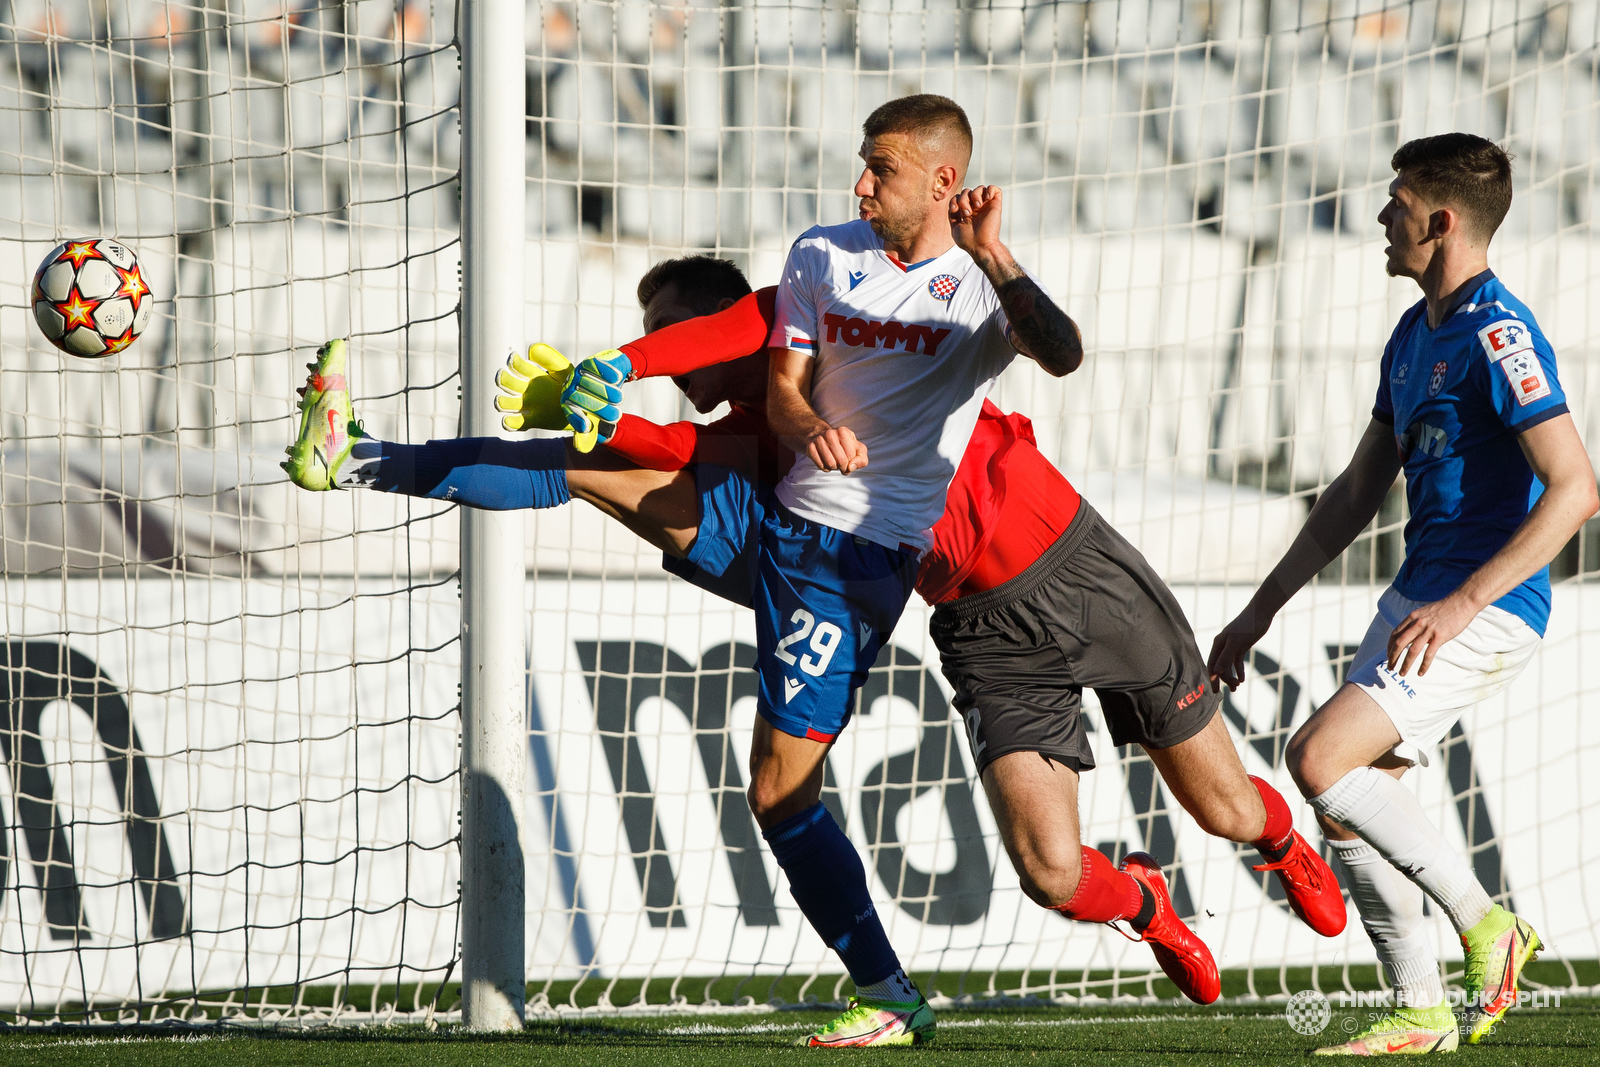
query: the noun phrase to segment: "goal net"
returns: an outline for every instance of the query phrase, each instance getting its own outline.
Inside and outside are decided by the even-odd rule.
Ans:
[[[140,0],[16,0],[0,9],[0,513],[5,611],[0,687],[0,1011],[25,1020],[426,1015],[455,958],[457,910],[457,521],[448,509],[385,496],[299,493],[276,466],[297,428],[294,391],[323,340],[350,337],[368,429],[398,440],[454,435],[457,405],[456,65],[450,9],[363,0],[336,5]],[[133,348],[103,361],[67,357],[47,344],[27,311],[35,265],[61,239],[113,235],[135,250],[158,304],[150,326]]]
[[[460,969],[458,522],[453,507],[370,493],[300,493],[275,466],[296,428],[293,391],[323,339],[350,337],[356,411],[380,439],[418,441],[457,433],[460,323],[456,12],[449,3],[102,0],[9,0],[0,24],[0,523],[6,615],[0,705],[0,1017],[28,1021],[148,1018],[420,1021],[451,1016]],[[1031,416],[1041,449],[1172,584],[1204,648],[1274,563],[1367,424],[1383,342],[1416,289],[1383,276],[1377,215],[1399,142],[1458,128],[1503,141],[1517,157],[1517,195],[1490,262],[1540,316],[1587,441],[1600,258],[1591,230],[1600,103],[1596,4],[921,0],[716,4],[529,0],[526,39],[526,136],[499,163],[526,169],[527,234],[504,237],[526,268],[526,332],[577,357],[638,335],[637,277],[658,259],[710,250],[772,285],[791,241],[810,225],[852,219],[860,121],[891,95],[932,90],[962,102],[978,133],[970,179],[1003,186],[1006,240],[1083,328],[1086,366],[1059,382],[1020,362],[1002,378],[995,402]],[[530,1009],[842,998],[849,980],[800,915],[742,799],[755,704],[751,615],[664,575],[656,553],[594,511],[578,505],[527,516],[526,592],[529,783],[524,821]],[[1017,888],[914,599],[829,760],[825,800],[859,849],[896,951],[932,994],[1055,998],[1171,995],[1145,947],[1037,908]],[[1581,714],[1600,607],[1582,580],[1600,567],[1587,532],[1561,555],[1550,636],[1515,687],[1478,707],[1408,781],[1489,888],[1538,927],[1549,949],[1531,982],[1568,990],[1597,985],[1595,818],[1582,770],[1597,748]],[[1099,768],[1081,780],[1084,843],[1161,859],[1181,910],[1248,996],[1374,988],[1380,980],[1359,923],[1325,941],[1294,919],[1252,852],[1203,835],[1138,751],[1115,748],[1089,693],[1084,696]],[[1403,498],[1394,492],[1370,530],[1285,611],[1223,710],[1248,768],[1295,798],[1281,755],[1290,732],[1333,691],[1402,552]],[[103,362],[64,357],[43,340],[26,309],[33,266],[61,239],[114,235],[136,251],[160,303],[134,348]],[[630,386],[628,409],[661,422],[688,416],[669,381]],[[1461,967],[1448,923],[1430,926],[1449,973]],[[1300,830],[1320,842],[1308,807],[1293,801]]]

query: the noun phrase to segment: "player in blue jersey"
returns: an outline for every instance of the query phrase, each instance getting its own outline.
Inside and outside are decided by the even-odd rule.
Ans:
[[[1416,280],[1425,297],[1402,316],[1384,352],[1373,417],[1348,467],[1319,498],[1302,532],[1241,614],[1216,638],[1210,659],[1212,678],[1233,688],[1244,679],[1243,659],[1290,597],[1346,548],[1372,519],[1402,469],[1411,516],[1405,529],[1406,557],[1351,665],[1346,683],[1299,728],[1286,751],[1289,768],[1350,875],[1350,890],[1395,994],[1396,1009],[1347,1043],[1317,1050],[1319,1054],[1364,1055],[1454,1050],[1462,1035],[1476,1044],[1515,1002],[1519,973],[1540,945],[1532,926],[1494,904],[1468,864],[1432,825],[1400,778],[1413,764],[1424,763],[1463,712],[1509,685],[1539,646],[1550,612],[1549,562],[1598,508],[1595,477],[1567,406],[1554,354],[1531,313],[1488,269],[1486,248],[1511,204],[1511,160],[1501,148],[1477,136],[1456,133],[1410,141],[1394,155],[1390,199],[1378,218],[1388,238],[1388,273]],[[1466,1009],[1458,1022],[1447,1001],[1422,920],[1425,891],[1461,934],[1465,958]]]

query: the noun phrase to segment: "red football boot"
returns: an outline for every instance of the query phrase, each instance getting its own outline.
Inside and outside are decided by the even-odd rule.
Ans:
[[[1336,877],[1325,861],[1308,843],[1298,831],[1293,831],[1289,849],[1281,860],[1254,866],[1252,870],[1275,872],[1293,911],[1313,930],[1324,937],[1335,937],[1345,929],[1347,918],[1346,906]]]
[[[1142,883],[1154,896],[1156,913],[1142,933],[1165,973],[1187,997],[1200,1004],[1210,1004],[1220,996],[1220,974],[1210,951],[1175,913],[1164,877],[1156,860],[1144,852],[1133,852],[1123,860],[1120,869]]]

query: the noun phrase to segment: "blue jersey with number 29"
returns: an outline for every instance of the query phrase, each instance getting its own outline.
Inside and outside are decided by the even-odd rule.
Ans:
[[[1404,467],[1410,518],[1405,528],[1406,558],[1393,584],[1403,597],[1431,602],[1449,595],[1509,540],[1543,490],[1518,443],[1519,434],[1568,410],[1552,350],[1527,307],[1509,293],[1490,270],[1467,282],[1437,328],[1429,329],[1425,299],[1403,314],[1385,350],[1373,417],[1392,424]],[[1546,566],[1494,603],[1544,635],[1550,611],[1549,574]]]

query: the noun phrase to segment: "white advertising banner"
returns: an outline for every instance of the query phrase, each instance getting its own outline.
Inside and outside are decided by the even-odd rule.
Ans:
[[[126,581],[8,580],[0,668],[0,819],[0,1003],[39,1012],[90,1002],[116,1004],[204,990],[257,990],[266,985],[374,983],[440,978],[454,955],[457,884],[459,604],[453,584],[396,591],[392,582],[255,582],[190,576]]]
[[[561,958],[536,960],[536,974],[593,961],[605,974],[696,974],[725,962],[728,970],[838,969],[838,963],[804,923],[742,802],[756,690],[751,672],[727,667],[753,658],[753,616],[679,583],[543,582],[536,586],[532,619],[536,749],[548,745],[543,788],[560,799],[542,810],[575,862],[530,883],[534,923],[559,921],[569,933]],[[1149,951],[1103,927],[1068,922],[1025,899],[1003,851],[927,632],[928,609],[914,598],[862,698],[860,710],[828,757],[831,802],[858,848],[893,942],[908,968],[954,971],[1150,968]],[[1477,874],[1532,921],[1555,952],[1584,959],[1597,955],[1596,935],[1586,917],[1600,911],[1600,836],[1582,764],[1600,733],[1582,714],[1582,695],[1592,689],[1585,657],[1600,597],[1588,587],[1557,590],[1553,622],[1541,651],[1514,685],[1470,714],[1438,753],[1406,778],[1448,837],[1471,854]],[[1148,761],[1113,747],[1092,693],[1084,694],[1098,767],[1081,779],[1082,839],[1109,852],[1151,851],[1167,864],[1175,899],[1225,967],[1366,963],[1375,958],[1358,922],[1336,940],[1321,939],[1291,915],[1275,883],[1248,869],[1258,854],[1204,834],[1159,784]],[[1283,767],[1282,750],[1294,728],[1333,693],[1370,620],[1380,588],[1306,590],[1291,603],[1255,653],[1250,679],[1223,707],[1248,772],[1272,781],[1290,800],[1300,831],[1320,844],[1314,819]],[[1206,650],[1215,631],[1241,607],[1250,590],[1190,585],[1176,590]],[[1460,952],[1447,925],[1435,915],[1435,933],[1446,959]]]
[[[7,592],[0,792],[0,1003],[33,1005],[155,998],[165,993],[297,983],[438,982],[456,957],[458,602],[451,584],[394,592],[390,586],[325,582],[297,593],[246,581],[196,578],[118,582],[11,581]],[[664,976],[839,969],[799,914],[744,802],[755,693],[753,616],[677,581],[544,580],[528,582],[531,635],[527,866],[530,982],[588,974]],[[914,600],[829,760],[825,799],[858,847],[892,940],[909,968],[940,971],[1150,969],[1149,951],[1101,927],[1073,924],[1026,901],[1003,852],[926,631],[927,609]],[[1557,591],[1550,635],[1521,679],[1467,717],[1456,737],[1406,780],[1487,882],[1533,922],[1552,951],[1573,959],[1600,956],[1589,916],[1600,913],[1600,815],[1583,766],[1600,747],[1600,729],[1583,714],[1600,592],[1570,586]],[[1300,925],[1249,867],[1257,855],[1201,833],[1143,761],[1113,747],[1091,693],[1084,696],[1099,767],[1082,778],[1082,839],[1113,853],[1145,848],[1167,863],[1175,899],[1226,968],[1371,962],[1359,924],[1331,942]],[[1314,842],[1316,826],[1281,765],[1291,730],[1336,689],[1342,662],[1367,628],[1378,588],[1304,592],[1259,647],[1251,681],[1223,706],[1248,770],[1278,784]],[[1205,646],[1249,591],[1187,586],[1176,590]],[[1447,959],[1458,950],[1437,915],[1434,930]]]

